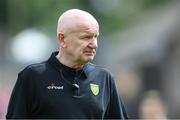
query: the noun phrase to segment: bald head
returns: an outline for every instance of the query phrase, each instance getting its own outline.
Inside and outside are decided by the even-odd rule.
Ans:
[[[57,28],[57,35],[60,31],[61,32],[65,34],[71,32],[80,27],[80,28],[84,26],[85,25],[90,25],[98,28],[99,30],[99,26],[98,23],[94,17],[89,13],[85,11],[78,9],[71,9],[67,11],[62,14],[59,18]]]
[[[60,47],[59,48],[59,52],[57,56],[61,62],[66,65],[73,68],[82,68],[83,65],[88,62],[92,60],[96,54],[96,50],[98,46],[97,42],[97,38],[99,34],[99,27],[98,23],[94,17],[89,13],[85,11],[77,9],[70,9],[62,14],[59,19],[58,21],[57,30],[57,38],[59,42]]]

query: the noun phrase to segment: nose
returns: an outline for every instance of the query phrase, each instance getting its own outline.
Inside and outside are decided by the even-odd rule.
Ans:
[[[97,38],[95,38],[91,40],[88,45],[91,49],[96,49],[98,47]]]

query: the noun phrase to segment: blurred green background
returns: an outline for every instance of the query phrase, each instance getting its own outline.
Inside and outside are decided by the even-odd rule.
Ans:
[[[0,118],[4,118],[7,108],[7,106],[11,91],[16,81],[18,72],[22,70],[26,66],[33,63],[40,62],[47,59],[53,51],[58,50],[58,44],[56,38],[56,31],[57,21],[60,15],[65,11],[72,8],[78,8],[90,12],[98,21],[100,25],[99,47],[98,50],[97,55],[93,63],[103,66],[111,70],[115,76],[119,92],[126,105],[130,118],[144,118],[149,114],[163,118],[180,118],[180,99],[179,95],[180,85],[179,74],[180,66],[179,57],[180,53],[179,30],[180,25],[179,22],[180,15],[178,14],[180,3],[178,0],[29,0],[1,0],[0,3]],[[158,102],[152,97],[155,102],[148,102],[144,102],[145,98],[149,95],[148,93],[153,91],[158,97]],[[156,111],[157,115],[150,112]],[[149,105],[143,105],[146,103]]]

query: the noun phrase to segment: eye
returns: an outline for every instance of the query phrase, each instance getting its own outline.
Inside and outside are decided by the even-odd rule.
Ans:
[[[87,36],[83,36],[82,39],[91,39],[93,37],[88,35]]]
[[[97,35],[93,36],[96,38],[99,36]]]

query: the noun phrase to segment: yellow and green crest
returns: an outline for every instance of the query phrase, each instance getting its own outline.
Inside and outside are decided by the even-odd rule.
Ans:
[[[90,87],[92,92],[95,96],[98,95],[99,91],[99,85],[95,84],[90,84]]]

